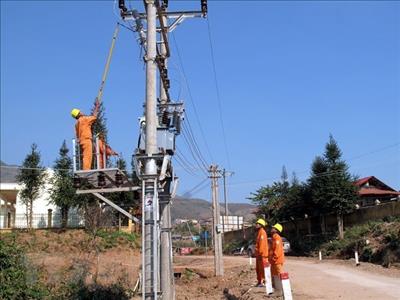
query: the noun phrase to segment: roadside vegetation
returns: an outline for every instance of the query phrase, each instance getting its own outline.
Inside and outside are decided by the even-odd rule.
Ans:
[[[344,235],[344,239],[336,239],[325,242],[319,247],[323,255],[335,258],[342,258],[347,259],[354,258],[354,251],[358,251],[360,260],[383,265],[385,267],[389,267],[393,266],[400,267],[400,218],[389,218],[385,220],[373,221],[352,227],[346,230]]]
[[[258,215],[265,216],[269,223],[290,221],[329,214],[335,214],[337,217],[337,229],[339,233],[339,237],[343,239],[343,215],[351,212],[355,210],[358,198],[357,189],[352,183],[357,178],[348,171],[349,167],[346,162],[342,159],[342,152],[334,138],[330,136],[328,141],[325,146],[324,154],[316,156],[311,166],[311,173],[308,179],[304,182],[300,182],[294,173],[290,182],[285,166],[282,169],[281,181],[276,181],[269,185],[263,186],[253,193],[249,199],[258,206]]]
[[[100,274],[99,267],[99,252],[108,255],[108,251],[136,251],[139,246],[139,239],[135,234],[99,229],[95,237],[83,230],[58,230],[16,231],[11,233],[1,234],[0,245],[0,299],[130,299],[134,294],[133,284],[128,279],[128,274],[120,270],[106,270],[106,274]],[[57,265],[55,258],[61,259],[63,265]]]

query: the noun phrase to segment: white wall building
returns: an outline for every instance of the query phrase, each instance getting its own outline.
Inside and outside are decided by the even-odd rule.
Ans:
[[[3,167],[4,169],[9,166],[1,166],[0,189],[0,229],[9,228],[27,228],[28,224],[26,206],[22,203],[20,195],[21,187],[16,181],[17,168],[14,172],[4,172]],[[54,173],[54,171],[50,169],[46,169],[46,179],[45,183],[41,189],[38,197],[33,201],[33,217],[32,224],[33,228],[58,227],[61,225],[61,218],[59,210],[57,206],[50,203],[50,194],[49,190],[51,187],[50,180]],[[68,226],[72,226],[74,227],[83,225],[83,219],[78,213],[76,209],[71,209],[69,213]],[[50,213],[52,224],[48,224],[48,217]]]

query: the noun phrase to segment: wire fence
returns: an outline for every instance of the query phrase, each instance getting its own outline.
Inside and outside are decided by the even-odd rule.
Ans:
[[[66,227],[71,228],[96,227],[109,228],[113,227],[128,226],[128,218],[109,209],[91,209],[86,211],[69,211],[67,220]],[[38,229],[43,228],[62,228],[62,216],[60,212],[49,211],[48,213],[34,213],[32,216],[32,228]],[[0,211],[0,229],[6,229],[11,228],[24,229],[29,228],[29,220],[25,213],[16,214],[9,211],[8,212]]]
[[[60,213],[38,213],[32,215],[32,228],[62,228],[62,217]],[[29,220],[25,214],[0,213],[0,228],[18,228],[20,229],[29,228]],[[69,213],[67,221],[67,227],[74,228],[84,227],[85,223],[84,218],[81,214],[77,213]]]

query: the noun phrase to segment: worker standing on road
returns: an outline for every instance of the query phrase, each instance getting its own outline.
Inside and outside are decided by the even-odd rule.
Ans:
[[[272,238],[271,248],[269,260],[271,264],[271,270],[272,276],[279,276],[283,271],[284,255],[283,244],[282,239],[280,235],[282,232],[283,228],[281,224],[278,223],[273,226],[271,230]]]
[[[104,152],[105,154],[106,163],[109,156],[118,156],[118,153],[114,151],[111,147],[104,142],[104,136],[102,135],[100,135],[98,140],[99,142],[99,155],[100,159],[99,164],[99,168],[104,169],[106,166],[104,160]]]
[[[87,116],[83,114],[80,110],[75,108],[71,111],[71,115],[77,120],[75,127],[76,132],[76,136],[79,141],[80,146],[82,155],[83,165],[83,170],[89,170],[91,169],[93,153],[92,130],[92,124],[96,121],[100,104],[98,100],[96,100],[95,107],[93,115]]]
[[[256,263],[257,283],[257,287],[262,287],[265,280],[264,268],[268,266],[268,241],[267,234],[265,230],[265,226],[267,225],[266,221],[260,218],[256,223],[257,234],[255,247]]]

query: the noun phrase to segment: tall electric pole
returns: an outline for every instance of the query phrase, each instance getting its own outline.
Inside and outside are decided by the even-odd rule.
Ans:
[[[172,264],[172,250],[171,227],[171,198],[169,193],[160,204],[160,213],[161,215],[160,220],[161,226],[160,239],[161,243],[160,250],[160,266],[161,280],[160,280],[162,295],[163,299],[171,300],[175,299],[174,278],[172,275],[173,271]],[[160,34],[160,54],[161,58],[164,62],[165,69],[167,70],[167,51],[166,44],[168,41],[163,39],[168,37],[168,31],[164,34]],[[166,109],[169,100],[160,74],[159,86],[160,94],[160,101],[161,113],[163,113],[162,109]],[[167,24],[167,19],[164,14],[161,18],[163,19],[163,24]],[[167,6],[163,6],[162,9],[165,14],[166,12]]]
[[[213,229],[214,252],[214,266],[215,276],[223,276],[224,274],[223,258],[222,251],[222,238],[221,233],[222,230],[220,222],[220,206],[218,200],[218,179],[220,177],[217,165],[211,165],[209,170],[210,174],[211,181],[212,197],[213,221]]]
[[[225,226],[228,220],[229,211],[228,210],[228,202],[227,191],[226,178],[227,176],[231,176],[235,173],[233,172],[226,171],[226,169],[224,168],[221,173],[223,178],[224,197],[225,209],[225,211],[223,219],[223,231],[225,234]]]
[[[136,25],[132,28],[138,32],[140,44],[146,51],[144,59],[146,63],[146,82],[145,123],[141,122],[141,137],[135,153],[135,157],[138,167],[138,175],[142,182],[142,299],[147,300],[160,298],[167,300],[175,299],[172,264],[171,220],[170,207],[171,194],[170,187],[174,180],[173,191],[176,191],[176,183],[170,160],[175,151],[175,137],[180,134],[180,128],[183,112],[183,103],[175,102],[171,104],[169,92],[170,84],[166,61],[170,54],[168,43],[168,32],[172,31],[187,18],[207,16],[207,0],[201,0],[201,11],[189,11],[167,12],[168,0],[162,0],[162,6],[159,0],[144,0],[145,12],[141,13],[134,9],[130,10],[126,8],[124,0],[118,0],[121,16],[125,20],[134,20]],[[160,102],[157,107],[157,68],[160,76]],[[166,140],[157,140],[158,132],[168,137]],[[157,32],[161,33],[159,47],[157,48]],[[146,20],[147,28],[143,26],[142,20]],[[159,26],[157,29],[157,17]]]
[[[158,153],[157,144],[157,127],[158,123],[157,114],[157,93],[156,78],[157,74],[156,55],[156,39],[157,35],[156,26],[156,8],[154,0],[146,0],[147,22],[147,50],[145,58],[146,64],[146,95],[145,114],[146,126],[145,153],[147,157],[145,162],[144,193],[144,220],[143,225],[144,231],[142,231],[144,245],[142,251],[143,258],[142,263],[142,271],[143,287],[142,291],[144,299],[157,299],[158,291],[158,278],[159,274],[158,269],[159,264],[158,255],[158,206],[157,183],[157,170],[156,159],[151,157]]]

